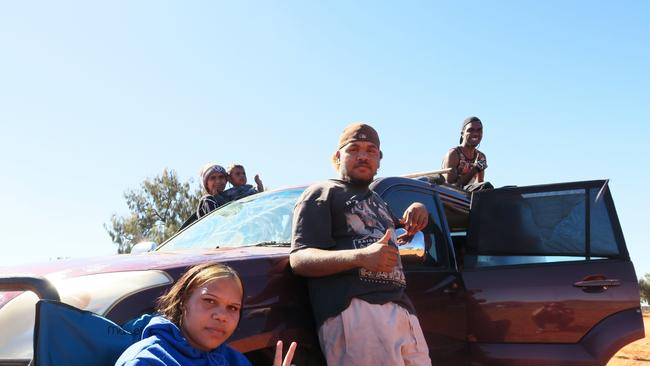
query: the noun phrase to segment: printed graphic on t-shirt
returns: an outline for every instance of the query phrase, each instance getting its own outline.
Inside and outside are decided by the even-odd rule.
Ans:
[[[353,244],[356,249],[364,248],[378,241],[389,228],[394,230],[393,219],[386,205],[372,193],[370,196],[359,199],[354,195],[346,204],[345,216],[348,228],[354,235]],[[381,283],[388,283],[402,287],[406,287],[406,282],[402,267],[401,260],[398,256],[398,263],[394,268],[392,272],[375,272],[367,270],[363,268],[359,269],[359,273],[360,279],[367,281]],[[395,241],[394,232],[391,241]]]
[[[481,160],[481,161],[485,162],[485,157],[480,151],[476,150],[475,155],[473,159],[468,158],[462,151],[460,147],[457,147],[456,150],[459,156],[459,162],[457,168],[457,175],[465,175],[469,173],[477,160]],[[476,173],[469,182],[473,183],[478,175],[478,173]]]

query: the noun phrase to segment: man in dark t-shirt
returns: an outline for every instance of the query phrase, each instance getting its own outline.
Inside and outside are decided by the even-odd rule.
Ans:
[[[294,273],[307,277],[310,297],[322,349],[329,365],[431,365],[428,350],[412,304],[405,293],[406,282],[396,243],[394,227],[399,224],[407,231],[406,235],[413,235],[424,228],[428,221],[427,209],[420,203],[413,203],[399,220],[393,217],[385,202],[368,188],[378,169],[381,156],[379,136],[373,128],[365,124],[353,124],[345,129],[339,139],[339,144],[332,161],[339,174],[338,178],[315,184],[307,188],[295,205],[290,263]]]

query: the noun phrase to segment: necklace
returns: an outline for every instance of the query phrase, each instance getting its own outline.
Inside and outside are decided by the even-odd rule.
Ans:
[[[473,161],[476,157],[478,153],[477,149],[473,148],[474,153],[472,157],[467,156],[463,150],[463,148],[461,145],[459,148],[460,152],[466,160],[471,161]]]

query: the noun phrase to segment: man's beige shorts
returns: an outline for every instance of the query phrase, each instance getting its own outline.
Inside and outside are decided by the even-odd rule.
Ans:
[[[349,307],[337,316],[327,319],[320,328],[318,333],[321,347],[325,355],[328,366],[357,366],[379,365],[396,366],[400,365],[409,366],[431,365],[427,346],[417,317],[411,314],[404,308],[394,303],[388,303],[381,305],[371,304],[359,299],[353,299]]]

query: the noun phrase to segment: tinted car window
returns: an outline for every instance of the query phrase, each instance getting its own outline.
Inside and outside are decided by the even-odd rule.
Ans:
[[[605,196],[600,189],[590,189],[590,232],[591,254],[594,256],[610,256],[619,254],[618,246],[615,237],[611,219],[607,208]]]
[[[171,239],[159,249],[163,251],[190,248],[202,248],[231,247],[256,244],[264,242],[290,243],[292,218],[295,202],[302,192],[303,188],[256,194],[231,203],[214,211]]]
[[[472,242],[477,245],[479,251],[486,254],[575,255],[584,255],[585,247],[585,216],[586,211],[584,190],[566,190],[560,191],[535,193],[501,192],[504,194],[484,195],[481,199],[481,205],[478,213],[480,222],[480,231]]]
[[[466,263],[469,267],[482,267],[489,266],[588,260],[600,260],[620,255],[608,201],[611,205],[611,199],[603,186],[593,189],[593,183],[584,183],[592,186],[585,189],[575,185],[570,188],[563,189],[559,187],[542,191],[528,188],[495,190],[477,195],[471,211],[471,228],[468,239]]]

